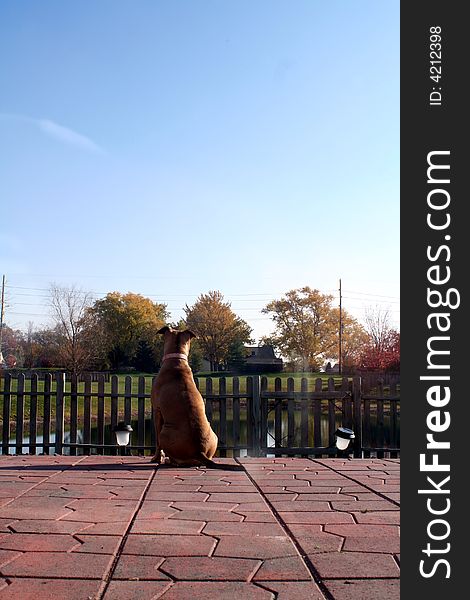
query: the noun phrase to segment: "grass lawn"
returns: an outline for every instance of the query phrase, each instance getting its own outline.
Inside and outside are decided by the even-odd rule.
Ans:
[[[150,395],[154,374],[136,373],[131,375],[125,374],[112,375],[109,382],[104,382],[105,410],[105,416],[109,418],[111,411],[111,392],[113,379],[117,380],[117,391],[119,398],[119,405],[123,404],[123,399],[125,392],[126,380],[130,381],[130,390],[132,395],[137,395],[141,389],[146,395]],[[325,390],[329,376],[324,373],[278,373],[270,374],[264,374],[268,379],[268,389],[274,390],[274,381],[278,376],[282,382],[282,389],[287,389],[287,378],[293,378],[295,389],[300,391],[301,379],[305,377],[308,382],[308,389],[313,390],[316,378],[321,378]],[[214,373],[196,373],[200,389],[204,392],[207,378],[212,378],[214,394],[219,392],[219,382],[224,375],[220,372]],[[24,419],[29,420],[31,396],[31,380],[26,378],[24,392]],[[10,420],[16,419],[17,409],[17,379],[12,379]],[[98,383],[94,381],[91,385],[91,414],[96,417],[98,405]],[[38,381],[38,400],[37,404],[38,420],[42,419],[44,412],[43,399],[44,381]],[[65,383],[65,420],[70,421],[70,397],[71,385],[69,381]],[[240,393],[246,393],[246,375],[240,375],[239,380],[239,387]],[[226,379],[226,393],[231,394],[233,390],[233,377],[229,375]],[[83,395],[79,395],[77,400],[79,419],[83,412],[84,399]],[[137,398],[131,398],[132,416],[137,416]],[[0,424],[3,420],[3,395],[0,395]],[[81,381],[78,386],[78,394],[83,394],[85,390],[85,384]],[[51,409],[52,419],[55,415],[55,396],[51,400]],[[147,398],[145,405],[146,415],[150,415],[150,402]],[[4,391],[5,380],[0,377],[0,393]],[[52,393],[56,392],[56,382],[53,376],[52,385]],[[336,385],[341,384],[341,377],[336,376],[334,380]]]

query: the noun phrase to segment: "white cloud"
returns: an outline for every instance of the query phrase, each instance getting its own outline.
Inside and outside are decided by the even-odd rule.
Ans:
[[[48,135],[68,144],[96,153],[103,154],[104,150],[89,138],[68,128],[46,119],[37,120],[37,123],[42,131]]]
[[[7,114],[3,113],[0,116],[1,120],[26,122],[32,124],[40,129],[45,134],[63,143],[74,146],[83,150],[97,154],[104,154],[105,152],[99,145],[89,138],[69,128],[59,124],[49,119],[38,119],[22,115]]]

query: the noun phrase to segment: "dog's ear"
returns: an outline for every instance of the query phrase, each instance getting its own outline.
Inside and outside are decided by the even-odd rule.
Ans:
[[[164,334],[170,331],[170,327],[166,326],[163,326],[159,331],[158,329],[157,334]]]
[[[195,338],[198,336],[192,331],[188,329],[189,330],[185,330],[185,333],[188,333],[190,338],[190,339]]]

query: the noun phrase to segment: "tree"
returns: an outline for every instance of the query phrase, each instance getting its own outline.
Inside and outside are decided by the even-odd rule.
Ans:
[[[201,370],[203,362],[204,357],[202,348],[200,342],[197,337],[192,339],[190,349],[188,360],[190,367],[194,373]],[[182,331],[183,330],[188,329],[186,322],[182,319],[180,319],[177,324],[174,328]]]
[[[212,370],[219,370],[220,366],[227,365],[230,352],[236,343],[242,344],[251,342],[251,329],[248,324],[234,313],[229,302],[224,302],[223,294],[218,291],[210,291],[206,294],[201,294],[193,306],[184,308],[186,316],[185,322],[187,327],[193,331],[198,338],[198,343],[202,350],[205,357],[209,360]]]
[[[52,284],[50,288],[50,307],[52,320],[54,324],[56,351],[60,366],[75,374],[79,373],[88,368],[96,357],[96,331],[93,331],[94,327],[93,319],[89,309],[92,303],[92,295],[73,286],[69,288]]]
[[[22,332],[18,330],[14,330],[3,322],[2,331],[2,342],[0,350],[0,354],[2,354],[5,361],[7,356],[14,356],[17,360],[17,365],[21,365],[22,363],[24,353],[23,348],[24,336]]]
[[[339,309],[332,307],[333,296],[321,293],[317,290],[305,287],[288,291],[282,299],[271,301],[261,312],[271,315],[276,328],[273,334],[264,338],[262,342],[271,344],[281,352],[291,363],[298,365],[301,370],[318,370],[325,360],[338,355]],[[361,337],[362,329],[358,322],[343,310],[343,356],[354,352]]]
[[[237,372],[242,371],[245,365],[246,360],[247,356],[247,351],[245,347],[244,343],[239,340],[234,340],[230,346],[228,351],[227,356],[226,362],[230,369]]]
[[[342,365],[345,369],[359,366],[361,356],[368,339],[367,333],[363,326],[343,308],[342,313]],[[337,337],[335,343],[330,354],[331,358],[338,356],[339,350],[339,342]],[[337,323],[339,323],[339,308],[333,308],[333,318],[337,318]]]
[[[57,328],[44,328],[46,329],[37,330],[31,333],[32,341],[32,345],[34,349],[34,353],[31,359],[31,364],[26,366],[44,368],[59,367],[63,366],[61,362],[59,351],[61,334],[57,330]]]
[[[203,352],[199,342],[198,342],[197,338],[194,338],[191,343],[190,351],[189,356],[189,364],[193,372],[196,372],[201,370],[203,362]]]
[[[389,311],[376,308],[375,310],[370,309],[366,312],[365,325],[368,338],[361,354],[360,363],[362,368],[372,370],[390,370],[397,371],[400,367],[400,333],[390,325],[390,320]]]
[[[162,349],[162,342],[157,332],[166,322],[168,318],[166,305],[157,303],[139,294],[113,292],[107,294],[105,298],[97,300],[90,311],[99,326],[103,336],[103,344],[104,352],[111,367],[116,368],[132,364],[137,354],[139,343],[144,342],[153,349],[155,364],[158,360]]]
[[[23,340],[24,366],[28,368],[32,368],[36,366],[36,362],[41,352],[40,346],[35,342],[34,337],[35,337],[34,324],[32,321],[29,321],[26,335]]]
[[[156,371],[155,356],[154,349],[148,341],[141,339],[143,340],[139,340],[137,349],[136,354],[133,360],[133,366],[139,371],[149,373]]]

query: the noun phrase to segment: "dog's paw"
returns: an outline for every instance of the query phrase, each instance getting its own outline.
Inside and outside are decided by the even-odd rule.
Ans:
[[[161,464],[162,460],[162,456],[161,452],[159,452],[155,454],[150,460],[151,463]]]
[[[150,460],[151,463],[154,463],[162,465],[168,463],[168,458],[165,454],[163,450],[158,450],[155,454]]]

